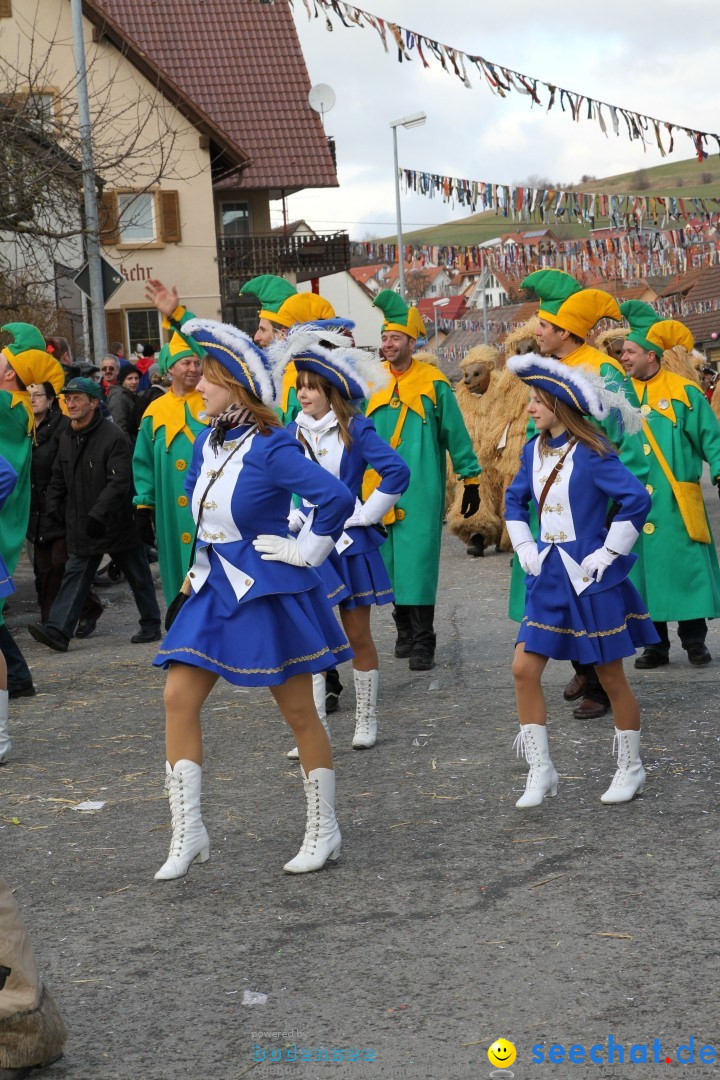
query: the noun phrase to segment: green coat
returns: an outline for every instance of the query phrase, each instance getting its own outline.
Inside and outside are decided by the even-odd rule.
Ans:
[[[0,541],[2,553],[10,575],[14,573],[25,541],[30,511],[30,474],[32,454],[32,432],[29,428],[29,414],[25,402],[26,394],[0,391],[0,452],[18,473],[18,479],[15,487],[0,511]],[[0,600],[0,613],[4,604],[4,600]],[[4,620],[0,614],[0,624]]]
[[[195,524],[189,499],[184,488],[187,469],[190,464],[195,438],[207,426],[197,417],[203,406],[202,396],[195,390],[182,398],[170,389],[163,397],[152,402],[142,419],[133,456],[133,471],[136,494],[133,501],[136,506],[154,508],[160,570],[163,592],[168,604],[175,598],[187,573],[195,530]]]
[[[390,443],[398,422],[402,405],[408,405],[397,450],[409,467],[411,474],[409,486],[394,508],[399,519],[388,527],[388,538],[380,549],[393,586],[395,603],[399,605],[434,605],[437,593],[442,525],[445,511],[446,453],[450,455],[456,474],[463,479],[477,477],[481,470],[454,394],[446,377],[434,366],[414,359],[408,372],[369,399],[365,412],[373,421],[380,437]]]
[[[621,389],[630,400],[636,402],[631,382],[617,364],[600,351],[588,345],[583,345],[563,361],[571,367],[586,367],[602,376],[609,386]],[[622,431],[617,420],[611,416],[607,422],[598,425],[617,448],[620,459],[633,474],[641,475],[640,470],[644,469],[642,443],[638,435],[628,435]],[[522,622],[525,610],[525,575],[515,555],[512,566],[508,614],[513,621]],[[530,526],[533,536],[537,538],[538,522],[534,501],[530,508]],[[535,432],[534,423],[530,420],[527,431],[527,439],[533,438]]]
[[[641,433],[639,439],[643,447],[643,471],[637,474],[651,495],[652,507],[634,551],[639,556],[629,578],[640,592],[654,621],[670,621],[720,617],[720,571],[715,543],[705,544],[689,538],[670,484],[645,436]],[[696,483],[701,479],[704,462],[708,462],[713,481],[720,477],[720,426],[699,385],[662,369],[655,377],[645,382],[632,380],[638,400],[646,415],[646,421],[674,476],[679,481]]]

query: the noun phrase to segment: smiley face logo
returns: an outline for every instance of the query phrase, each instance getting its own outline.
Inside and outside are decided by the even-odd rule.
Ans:
[[[488,1051],[488,1058],[490,1063],[497,1068],[506,1068],[512,1065],[516,1059],[516,1049],[514,1045],[504,1038],[500,1038],[491,1045]]]

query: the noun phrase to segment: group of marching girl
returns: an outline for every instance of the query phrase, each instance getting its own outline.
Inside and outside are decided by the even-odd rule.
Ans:
[[[389,382],[389,365],[348,343],[348,326],[336,318],[301,322],[259,344],[263,324],[254,341],[235,327],[166,310],[169,324],[205,356],[200,384],[208,426],[196,439],[185,485],[198,529],[185,594],[154,663],[166,669],[166,780],[173,823],[169,856],[155,876],[158,881],[182,877],[193,861],[209,859],[209,839],[200,810],[202,761],[201,709],[219,676],[241,686],[268,686],[296,741],[288,756],[299,758],[306,795],[306,829],[300,852],[283,867],[287,873],[315,872],[340,855],[341,835],[335,813],[335,772],[325,714],[325,671],[352,657],[356,695],[355,749],[373,747],[377,736],[378,658],[370,628],[371,606],[393,602],[392,586],[379,551],[385,532],[381,522],[410,484],[409,467],[360,411],[361,402]],[[549,658],[592,664],[610,698],[615,718],[618,768],[603,803],[627,802],[643,790],[645,775],[639,754],[639,708],[623,672],[623,658],[660,640],[639,593],[629,581],[633,547],[648,514],[651,499],[645,487],[624,465],[603,431],[610,426],[630,436],[640,429],[641,413],[597,372],[533,354],[511,360],[508,367],[529,387],[528,412],[537,435],[527,442],[505,506],[508,530],[525,577],[525,612],[512,661],[520,726],[517,747],[531,765],[519,808],[535,806],[556,793],[558,777],[549,754],[541,676]],[[285,427],[272,404],[287,405],[289,372],[299,412]],[[358,498],[366,468],[379,474],[380,483],[364,503]],[[533,507],[541,528],[537,538],[530,527]],[[332,611],[338,605],[344,635]],[[607,529],[608,506],[615,513]]]

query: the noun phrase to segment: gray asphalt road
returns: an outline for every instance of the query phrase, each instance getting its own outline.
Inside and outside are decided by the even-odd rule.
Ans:
[[[646,1075],[715,1076],[703,1045],[720,1048],[717,1001],[718,628],[712,626],[708,643],[717,663],[694,670],[676,645],[669,668],[631,675],[644,713],[645,794],[629,806],[603,807],[598,800],[613,774],[612,721],[577,722],[560,696],[569,668],[552,663],[547,678],[553,757],[562,777],[557,799],[523,815],[513,808],[527,771],[510,750],[516,730],[510,669],[514,627],[505,617],[509,556],[470,560],[459,542],[445,538],[438,610],[438,667],[418,675],[390,656],[394,637],[387,608],[374,621],[382,659],[380,743],[368,753],[351,752],[353,695],[347,666],[342,711],[332,719],[344,854],[337,866],[319,874],[288,878],[281,866],[300,846],[305,812],[298,770],[283,755],[292,742],[267,693],[218,685],[205,712],[204,816],[211,836],[211,860],[177,883],[153,883],[169,842],[169,816],[164,793],[162,676],[149,666],[154,648],[129,644],[137,616],[124,585],[105,591],[111,603],[94,636],[59,656],[34,643],[23,628],[34,610],[27,569],[9,621],[17,630],[41,693],[12,705],[13,762],[0,771],[0,842],[2,873],[14,884],[43,968],[72,1031],[64,1062],[46,1072],[47,1080],[173,1080],[180,1077],[377,1077],[407,1080],[501,1076],[607,1077],[630,1074],[630,1048],[648,1045]],[[606,1063],[609,1037],[624,1050],[625,1066],[559,1061],[573,1044]],[[270,1062],[270,1047],[295,1047],[329,1052],[330,1061]],[[510,1068],[493,1070],[486,1049],[499,1036],[516,1044],[517,1059]],[[694,1065],[679,1066],[676,1052],[693,1037]],[[104,801],[102,811],[88,815],[72,808],[83,799]],[[243,1005],[245,990],[267,995],[263,1005]],[[707,494],[718,536],[718,499]]]

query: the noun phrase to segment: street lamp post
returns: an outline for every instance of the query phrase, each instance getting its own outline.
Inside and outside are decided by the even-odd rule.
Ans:
[[[436,356],[439,356],[438,333],[438,308],[444,307],[448,305],[450,301],[449,298],[442,298],[433,302],[434,316],[434,326],[435,348]]]
[[[399,272],[399,293],[403,300],[405,299],[405,281],[400,192],[400,183],[397,144],[397,127],[411,128],[423,125],[427,118],[424,111],[401,118],[389,123],[393,133],[393,142],[395,185],[397,232],[398,260]]]

